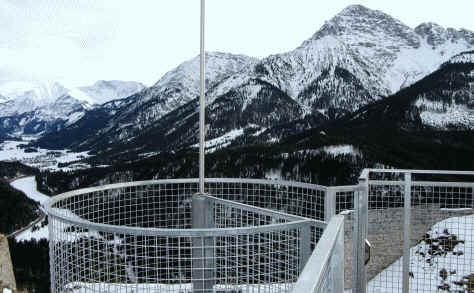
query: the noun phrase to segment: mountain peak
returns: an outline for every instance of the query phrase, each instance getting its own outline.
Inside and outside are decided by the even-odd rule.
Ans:
[[[359,4],[354,4],[356,5],[350,5],[343,9],[338,15],[361,15],[370,13],[374,11],[364,6]]]
[[[311,38],[314,39],[319,39],[325,36],[330,35],[338,37],[342,40],[349,44],[364,44],[372,47],[390,43],[388,47],[398,47],[417,48],[420,46],[419,37],[411,28],[389,15],[381,11],[371,9],[361,5],[350,5],[324,24],[322,28]]]

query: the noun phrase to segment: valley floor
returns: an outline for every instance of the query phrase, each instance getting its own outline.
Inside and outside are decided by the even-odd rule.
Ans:
[[[34,138],[28,137],[23,137],[21,141],[5,141],[0,144],[0,161],[19,161],[28,166],[37,168],[43,171],[70,171],[87,168],[91,167],[87,164],[76,162],[91,156],[86,152],[75,153],[68,150],[51,150],[39,148],[26,148],[23,146],[27,144]],[[60,165],[70,163],[69,165],[65,166]]]
[[[9,183],[12,187],[23,192],[29,198],[37,202],[41,205],[50,198],[50,197],[38,191],[37,188],[36,181],[34,176],[27,177],[21,178]],[[37,221],[33,222],[31,226],[27,227],[28,228],[22,231],[15,236],[16,241],[29,241],[33,239],[37,240],[44,239],[48,239],[48,227],[46,223],[46,219],[44,216],[39,222]]]

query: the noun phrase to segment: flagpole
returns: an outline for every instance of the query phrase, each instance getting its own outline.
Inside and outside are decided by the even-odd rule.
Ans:
[[[199,192],[203,195],[205,191],[204,187],[205,171],[205,46],[205,0],[201,0],[201,13],[200,40],[200,103],[199,136],[199,146],[200,150],[199,165]]]

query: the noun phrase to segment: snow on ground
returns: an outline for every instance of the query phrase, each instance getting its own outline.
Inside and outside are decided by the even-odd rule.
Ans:
[[[435,224],[428,233],[429,237],[425,237],[419,244],[410,249],[410,258],[411,260],[410,271],[413,274],[410,278],[410,292],[467,292],[467,277],[474,273],[474,215],[459,217],[452,217]],[[396,283],[401,284],[402,276],[402,257],[367,283],[368,285],[368,292],[387,293],[400,292]],[[395,288],[388,288],[390,284],[394,285]]]
[[[265,173],[265,179],[274,180],[282,180],[282,178],[281,169],[271,169]]]
[[[86,152],[75,153],[68,150],[50,150],[39,148],[31,148],[36,151],[29,152],[25,152],[25,149],[20,147],[20,145],[24,145],[31,141],[31,137],[25,137],[25,141],[6,141],[0,144],[0,161],[19,161],[26,165],[38,168],[44,171],[48,170],[51,171],[59,171],[57,170],[68,171],[87,168],[91,167],[88,164],[80,163],[73,164],[66,167],[59,167],[58,163],[66,163],[80,160],[91,156]]]
[[[42,193],[37,190],[37,184],[34,176],[29,176],[31,177],[26,177],[18,179],[10,183],[12,187],[25,193],[27,197],[33,200],[42,204],[50,198],[50,197]]]
[[[15,240],[18,242],[26,241],[30,241],[34,239],[38,241],[38,240],[45,239],[49,239],[49,235],[48,226],[44,224],[43,223],[44,220],[34,226],[35,228],[30,228],[26,230],[15,236]]]
[[[36,182],[34,176],[16,179],[15,181],[9,184],[16,189],[24,192],[27,197],[43,205],[50,197],[38,191]],[[33,239],[39,240],[42,239],[49,239],[48,226],[45,222],[47,220],[45,219],[14,237],[18,241],[29,241]],[[82,237],[91,237],[102,238],[97,231],[90,230],[86,232],[68,232],[63,235],[67,241],[75,241]],[[55,209],[61,214],[71,219],[80,219],[77,215],[73,214],[70,210],[62,209]],[[67,229],[71,225],[63,224],[62,228]]]
[[[109,292],[120,293],[139,292],[143,290],[145,292],[157,292],[180,293],[189,293],[193,292],[193,287],[191,283],[175,284],[131,284],[109,283],[94,283],[74,282],[66,285],[66,287],[72,293],[83,293],[92,291],[97,292]],[[290,292],[294,285],[295,284],[261,284],[239,285],[215,285],[213,289],[217,292],[257,292],[261,293],[280,292]]]
[[[355,147],[353,145],[349,145],[345,144],[347,145],[336,145],[326,146],[316,149],[299,150],[300,153],[307,152],[311,153],[312,154],[319,154],[325,152],[323,153],[329,154],[335,156],[343,155],[347,155],[360,156],[361,154],[359,150]]]
[[[217,150],[218,149],[226,147],[231,144],[232,141],[239,136],[243,135],[244,129],[235,129],[217,138],[209,140],[206,141],[206,146],[205,146],[207,153],[211,153]],[[199,144],[194,144],[193,147],[199,147]]]
[[[421,97],[416,100],[415,105],[421,109],[420,117],[425,124],[435,127],[445,129],[451,125],[461,125],[467,127],[472,130],[474,127],[474,110],[470,109],[465,105],[459,104],[449,104],[441,102],[433,101]]]
[[[34,175],[29,177],[21,178],[14,181],[10,183],[12,187],[23,192],[29,198],[43,205],[50,197],[38,191],[36,181]],[[41,239],[48,239],[48,226],[44,224],[45,218],[44,220],[17,235],[15,238],[18,241],[28,241],[32,239],[40,240]]]

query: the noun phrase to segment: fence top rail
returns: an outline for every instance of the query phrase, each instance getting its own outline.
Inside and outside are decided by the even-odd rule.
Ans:
[[[344,216],[339,215],[331,218],[331,219],[311,255],[298,279],[292,292],[297,293],[303,292],[310,293],[318,292],[322,284],[324,274],[328,268],[331,255],[336,245],[337,239],[344,225]]]
[[[190,179],[172,179],[152,180],[128,182],[111,184],[100,186],[91,187],[79,189],[63,193],[53,197],[46,202],[45,206],[52,206],[59,201],[74,196],[87,193],[99,192],[108,190],[151,185],[178,184],[200,183],[198,178],[192,178]],[[306,188],[326,191],[328,187],[314,184],[278,180],[250,179],[225,178],[206,178],[205,183],[232,183],[251,184],[274,185],[281,185],[285,186]]]
[[[253,234],[276,231],[284,231],[306,225],[310,225],[324,228],[327,224],[324,222],[291,215],[275,211],[268,210],[216,198],[213,199],[236,206],[250,208],[257,212],[265,211],[269,215],[278,215],[279,218],[288,218],[289,222],[248,227],[226,228],[188,229],[143,228],[145,227],[122,226],[112,225],[93,222],[84,219],[63,214],[60,207],[54,207],[57,203],[72,197],[84,194],[141,186],[167,184],[198,183],[198,179],[169,179],[165,180],[155,180],[120,183],[88,188],[80,189],[64,193],[49,199],[43,207],[44,211],[51,217],[66,223],[93,230],[104,232],[149,236],[188,236],[195,237],[218,236]],[[224,179],[207,179],[206,182],[216,182],[223,183],[232,182],[241,183],[274,184],[278,181],[266,180]]]
[[[308,225],[314,226],[316,224],[311,220],[302,220],[283,223],[271,224],[256,226],[243,227],[221,228],[189,229],[146,228],[142,227],[124,226],[96,223],[80,218],[72,218],[64,215],[60,212],[53,208],[51,209],[47,208],[48,216],[65,223],[99,232],[141,236],[155,236],[178,237],[215,237],[224,236],[247,235],[251,235],[270,232],[288,231],[289,230],[301,228]]]
[[[290,221],[309,221],[313,222],[313,225],[317,227],[324,228],[327,226],[327,223],[323,221],[290,214],[274,210],[258,207],[237,202],[228,200],[221,199],[207,195],[206,197],[215,202],[228,206],[242,209],[247,211],[259,213],[260,214],[269,216]]]
[[[474,187],[474,182],[448,182],[428,181],[411,181],[411,186],[435,187]],[[382,186],[385,185],[404,185],[405,182],[400,180],[396,181],[390,180],[370,180],[368,185],[373,185],[371,186],[378,185]]]
[[[359,187],[358,185],[343,185],[341,186],[333,186],[327,187],[328,192],[329,191],[340,192],[356,191]]]
[[[464,171],[442,170],[422,170],[400,169],[364,169],[361,174],[360,177],[365,179],[368,178],[369,173],[403,173],[418,174],[449,175],[470,175],[474,176],[474,171]]]

